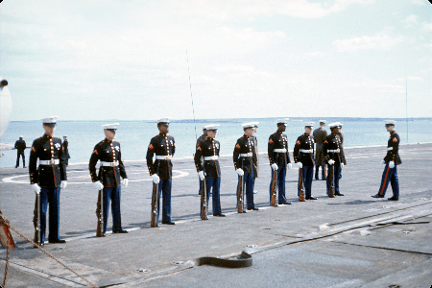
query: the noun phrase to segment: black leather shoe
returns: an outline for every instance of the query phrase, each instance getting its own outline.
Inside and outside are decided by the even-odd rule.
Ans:
[[[281,205],[283,204],[286,205],[290,205],[293,203],[289,202],[280,202],[277,204]]]
[[[128,233],[128,231],[126,230],[121,229],[123,230],[113,230],[113,233]]]
[[[339,196],[345,196],[345,195],[341,193],[337,193],[334,195]]]
[[[162,224],[173,225],[175,225],[175,222],[169,221],[162,221]]]
[[[388,200],[393,201],[398,201],[398,197],[392,196],[394,197],[388,198]]]
[[[370,196],[373,198],[383,198],[385,197],[378,194]]]
[[[309,197],[304,198],[307,200],[318,200],[318,198],[311,196]]]
[[[62,239],[58,239],[54,240],[49,240],[49,243],[54,244],[62,244],[66,243],[66,240]]]
[[[213,216],[218,217],[226,217],[224,214],[220,213],[216,214],[213,214]],[[243,212],[246,213],[246,211]]]

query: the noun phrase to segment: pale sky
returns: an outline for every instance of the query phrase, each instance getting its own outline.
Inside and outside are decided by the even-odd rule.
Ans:
[[[406,82],[408,89],[408,117],[432,117],[432,41],[432,5],[426,0],[349,0],[315,1],[310,0],[252,1],[242,0],[216,1],[104,1],[88,0],[20,1],[4,0],[0,5],[0,75],[9,81],[9,88],[13,101],[12,121],[34,120],[57,114],[61,120],[152,120],[167,116],[177,119],[193,119],[188,71],[188,61],[196,118],[311,117],[380,117],[397,118],[406,116]]]

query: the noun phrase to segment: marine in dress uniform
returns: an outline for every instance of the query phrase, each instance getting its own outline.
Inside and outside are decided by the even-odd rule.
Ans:
[[[313,176],[314,165],[315,163],[313,158],[314,152],[314,138],[311,134],[313,127],[313,122],[305,122],[304,125],[305,133],[298,137],[295,145],[293,154],[295,163],[298,163],[299,167],[302,171],[303,182],[305,187],[305,200],[318,200],[311,195],[311,191]],[[300,193],[300,187],[298,187],[298,193]]]
[[[270,164],[272,170],[271,177],[272,181],[271,181],[269,190],[270,202],[271,200],[271,189],[273,181],[273,171],[277,170],[277,181],[279,194],[278,197],[278,204],[293,204],[287,201],[285,194],[285,188],[286,168],[291,169],[292,167],[288,152],[288,148],[287,135],[283,133],[286,129],[288,119],[280,119],[276,122],[278,129],[276,132],[270,135],[268,145],[268,153]]]
[[[49,234],[48,239],[49,243],[66,243],[65,239],[60,239],[59,234],[60,208],[60,192],[61,188],[66,188],[67,182],[66,168],[63,155],[61,139],[53,136],[56,126],[58,116],[53,116],[42,119],[45,134],[33,142],[30,154],[30,159],[29,170],[31,187],[34,192],[40,195],[41,223],[41,243],[43,244],[45,240],[46,228],[46,215],[49,204]],[[39,159],[39,166],[37,169],[37,159]]]
[[[253,158],[252,156],[253,166],[254,179],[258,178],[259,167],[258,148],[258,143],[257,138],[255,135],[257,131],[259,122],[252,122],[254,125],[254,130],[252,138],[253,145],[255,152]],[[256,194],[257,192],[254,188],[254,192],[252,193]]]
[[[19,160],[21,156],[22,158],[23,164],[23,168],[26,168],[25,163],[25,156],[24,152],[26,148],[26,143],[23,139],[23,135],[18,138],[20,139],[16,141],[15,144],[14,148],[17,149],[17,156],[15,169],[19,167]]]
[[[335,185],[334,191],[334,195],[339,196],[344,196],[344,194],[340,193],[339,186],[339,179],[340,170],[343,168],[344,164],[341,157],[340,152],[340,148],[341,142],[339,134],[339,123],[333,123],[329,125],[331,130],[331,134],[326,137],[323,148],[324,154],[325,159],[328,164],[328,169],[334,169],[333,174],[334,181]],[[331,185],[330,181],[330,177],[327,177],[327,195],[329,195],[330,185]]]
[[[323,153],[323,144],[328,134],[326,130],[325,131],[325,126],[327,122],[326,120],[319,120],[320,127],[314,130],[313,133],[313,137],[316,144],[315,155],[315,179],[319,181],[318,173],[319,175],[319,168],[321,165],[322,169],[322,180],[326,180],[326,165]]]
[[[344,132],[342,130],[342,123],[338,122],[336,122],[338,125],[339,130],[339,134],[341,142],[340,147],[341,153],[340,153],[342,161],[344,164],[345,165],[347,164],[345,155],[343,146],[344,140]],[[342,177],[342,169],[340,169],[339,178],[340,180]]]
[[[254,187],[254,180],[255,182],[253,167],[253,157],[256,152],[254,147],[254,143],[252,138],[254,131],[255,123],[246,123],[242,124],[244,131],[244,135],[238,139],[235,145],[233,153],[233,157],[234,167],[237,173],[240,180],[241,175],[243,178],[244,184],[246,188],[246,202],[248,210],[259,210],[254,204],[254,193],[253,195]]]
[[[169,129],[170,118],[163,118],[158,120],[158,128],[160,133],[151,139],[147,152],[146,159],[149,172],[152,177],[154,183],[158,184],[158,194],[160,198],[162,192],[163,203],[162,224],[176,225],[171,219],[171,199],[172,177],[172,169],[173,165],[171,160],[175,152],[175,141],[173,136],[168,135]],[[157,221],[158,223],[160,207],[158,205]],[[155,156],[155,161],[153,161],[153,156]]]
[[[102,125],[106,138],[98,143],[94,148],[93,152],[90,157],[89,166],[90,175],[95,188],[98,190],[103,190],[103,218],[104,220],[103,235],[105,235],[107,228],[109,209],[109,205],[111,201],[111,206],[113,221],[113,233],[127,233],[127,230],[122,229],[120,204],[121,200],[121,184],[126,188],[129,185],[125,168],[121,158],[121,154],[120,143],[112,140],[116,137],[116,131],[118,123]],[[99,160],[100,162],[99,174],[96,173],[96,165]]]
[[[400,136],[396,133],[395,128],[396,121],[392,120],[386,120],[385,125],[387,130],[390,134],[390,137],[388,141],[387,152],[385,157],[381,163],[385,165],[379,190],[377,194],[372,196],[374,198],[384,198],[389,182],[391,184],[393,192],[393,196],[387,200],[397,201],[399,198],[399,187],[397,171],[397,165],[402,164],[398,151],[399,150]]]
[[[200,142],[204,141],[206,139],[207,135],[206,125],[205,127],[204,125],[203,129],[203,133],[197,140],[196,147],[198,147]],[[202,190],[201,181],[199,177],[198,176],[199,182],[199,193],[197,194],[201,195],[201,188]],[[202,159],[201,160],[202,162]]]
[[[68,149],[68,144],[67,135],[63,135],[63,144],[62,146],[63,152],[65,159],[65,164],[68,165],[68,161],[70,157]]]
[[[207,205],[209,200],[210,191],[212,191],[212,206],[213,216],[220,217],[226,216],[222,212],[220,201],[220,193],[221,171],[219,161],[218,161],[220,149],[220,142],[215,139],[219,125],[219,124],[206,125],[207,135],[205,139],[197,144],[194,160],[199,177],[201,181],[206,181]]]

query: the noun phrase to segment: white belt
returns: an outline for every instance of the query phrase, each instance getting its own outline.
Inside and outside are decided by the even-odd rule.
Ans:
[[[389,147],[388,146],[387,151],[392,151],[393,149],[393,147]]]
[[[313,150],[312,149],[308,150],[303,149],[299,149],[299,150],[301,153],[305,153],[312,154],[313,152]]]
[[[274,149],[273,152],[278,153],[286,153],[287,151],[285,148],[283,149]]]
[[[56,159],[52,160],[39,160],[39,165],[58,165],[60,163],[59,159]]]
[[[218,156],[214,155],[216,156],[206,156],[204,157],[204,161],[218,160]]]
[[[340,153],[340,149],[336,149],[338,150],[327,150],[328,153]]]
[[[157,160],[170,160],[172,156],[170,155],[163,156],[161,155],[156,155],[155,158]]]
[[[101,166],[105,166],[114,167],[119,165],[119,162],[117,161],[113,162],[109,162],[101,161]]]
[[[250,153],[242,153],[238,156],[243,157],[252,157],[253,153],[252,155],[252,152],[248,152]]]

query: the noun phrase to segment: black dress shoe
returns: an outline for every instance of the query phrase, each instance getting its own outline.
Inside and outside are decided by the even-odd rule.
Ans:
[[[304,198],[307,200],[318,200],[318,198],[311,196],[309,197]]]
[[[373,198],[384,198],[384,196],[377,194],[375,195],[370,196]]]
[[[247,208],[247,210],[259,210],[259,208],[254,208],[256,207],[252,208]]]
[[[213,214],[213,216],[218,217],[226,217],[224,214],[220,213],[216,214]],[[246,211],[243,212],[246,213]]]
[[[393,201],[398,201],[398,197],[392,196],[394,197],[388,198],[388,200]]]
[[[162,224],[173,225],[175,225],[175,222],[169,221],[162,221]]]
[[[341,193],[337,193],[334,195],[339,196],[345,196],[345,195]]]
[[[122,230],[113,230],[113,233],[128,233],[128,231],[126,230],[120,229]]]
[[[54,240],[49,240],[49,243],[54,244],[62,244],[66,243],[66,240],[62,239],[58,239]]]
[[[280,202],[277,204],[281,205],[283,204],[286,205],[290,205],[293,203],[289,202]]]

